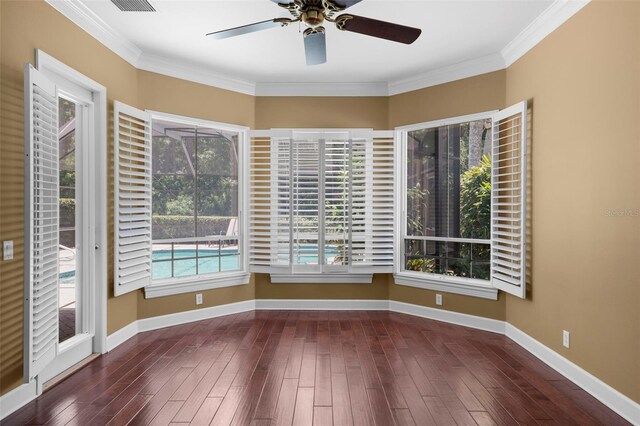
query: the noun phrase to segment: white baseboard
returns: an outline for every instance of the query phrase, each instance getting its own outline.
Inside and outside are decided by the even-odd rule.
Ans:
[[[138,325],[138,321],[134,321],[113,333],[107,336],[106,343],[107,352],[112,350],[132,337],[139,333]]]
[[[28,383],[23,384],[5,394],[0,397],[0,420],[13,413],[27,404],[37,397],[37,388],[36,381],[34,380]]]
[[[505,323],[505,335],[549,366],[570,380],[634,425],[640,425],[640,405],[572,362],[509,323]]]
[[[334,299],[330,300],[314,299],[256,299],[255,302],[256,309],[271,310],[381,310],[385,311],[389,309],[389,300],[346,300]]]
[[[259,309],[274,310],[387,310],[431,319],[505,335],[561,374],[569,379],[624,418],[633,424],[640,425],[640,405],[575,364],[510,324],[497,320],[390,300],[311,300],[289,299],[258,299],[143,319],[130,324],[107,337],[108,351],[113,349],[138,333],[216,317]],[[32,382],[21,386],[0,397],[1,419],[28,403],[36,397],[36,383]]]
[[[389,300],[389,310],[395,312],[403,313],[459,325],[496,333],[504,334],[505,330],[505,322],[503,321],[492,319],[445,310],[427,307],[397,301]]]
[[[150,331],[170,326],[172,326],[233,314],[255,310],[255,300],[250,300],[234,303],[186,311],[178,313],[159,316],[138,320],[138,332]]]

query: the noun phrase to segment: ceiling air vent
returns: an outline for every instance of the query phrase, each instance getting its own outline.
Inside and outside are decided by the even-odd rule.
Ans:
[[[111,0],[121,11],[128,12],[155,12],[154,7],[146,0]]]

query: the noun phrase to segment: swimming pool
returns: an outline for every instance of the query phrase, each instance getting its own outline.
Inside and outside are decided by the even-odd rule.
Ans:
[[[196,249],[174,249],[173,254],[173,261],[171,261],[171,250],[155,250],[152,254],[152,265],[153,279],[164,279],[174,277],[184,277],[201,274],[239,270],[239,254],[237,248],[230,249],[198,249],[198,259],[196,259]],[[300,254],[297,258],[297,264],[314,264],[318,262],[318,257],[315,253],[318,246],[310,245],[301,246]],[[75,280],[75,271],[67,271],[59,274],[61,284],[73,284]],[[325,246],[325,260],[330,261],[340,252],[336,246]]]

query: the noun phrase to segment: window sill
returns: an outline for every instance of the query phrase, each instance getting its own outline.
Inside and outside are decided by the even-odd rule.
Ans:
[[[498,300],[498,290],[490,285],[490,281],[476,280],[465,278],[441,276],[435,274],[402,272],[394,274],[394,278],[395,284],[445,292],[470,296],[493,300]]]
[[[274,274],[270,274],[271,279],[271,283],[276,284],[372,284],[373,274],[369,273],[315,273],[293,274]]]
[[[178,294],[199,291],[209,290],[219,288],[248,284],[251,276],[250,272],[239,272],[217,274],[171,279],[159,280],[155,281],[150,285],[145,287],[145,298],[153,298]]]

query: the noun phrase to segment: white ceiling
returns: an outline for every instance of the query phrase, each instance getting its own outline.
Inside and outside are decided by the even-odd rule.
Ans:
[[[126,45],[129,51],[137,51],[139,68],[154,70],[165,68],[168,74],[197,81],[206,80],[208,74],[220,80],[254,87],[271,84],[277,86],[313,83],[342,83],[346,85],[384,85],[385,89],[418,76],[441,73],[467,65],[467,75],[473,70],[484,72],[504,68],[504,50],[516,39],[541,22],[548,26],[550,21],[559,21],[553,13],[571,3],[586,3],[545,0],[440,0],[421,0],[403,1],[365,0],[348,9],[349,13],[421,28],[423,34],[411,46],[337,30],[333,24],[327,23],[327,63],[315,66],[305,65],[302,35],[298,24],[263,31],[223,40],[214,40],[204,37],[206,33],[288,15],[287,11],[268,0],[149,0],[158,12],[122,12],[109,0],[74,0],[67,2],[47,0],[54,6],[106,44]],[[578,10],[577,6],[570,6],[571,10],[558,14],[565,15],[556,27]],[[553,27],[540,37],[534,44],[555,28]],[[237,91],[251,92],[240,87]]]

